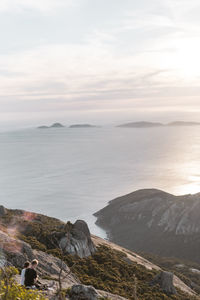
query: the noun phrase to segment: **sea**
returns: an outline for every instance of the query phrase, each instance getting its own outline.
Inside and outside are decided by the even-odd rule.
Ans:
[[[92,233],[106,238],[106,233],[100,228],[95,225],[96,219],[93,214],[107,205],[110,200],[139,189],[150,188],[157,188],[176,195],[200,193],[200,126],[176,127],[142,128],[124,128],[112,127],[90,128],[71,128],[29,129],[0,133],[0,204],[8,208],[17,208],[40,213],[61,219],[61,220],[73,222],[78,219],[82,219],[87,222]]]

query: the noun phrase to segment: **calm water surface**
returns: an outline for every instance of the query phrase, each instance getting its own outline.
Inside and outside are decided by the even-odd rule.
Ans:
[[[65,220],[85,219],[88,223],[92,232],[105,237],[104,232],[94,225],[95,219],[92,214],[106,205],[109,200],[141,188],[159,188],[168,192],[179,194],[200,192],[200,127],[176,127],[170,128],[133,129],[123,128],[90,128],[70,129],[66,128],[43,130],[34,129],[0,134],[0,203],[9,208],[19,208],[39,212]]]

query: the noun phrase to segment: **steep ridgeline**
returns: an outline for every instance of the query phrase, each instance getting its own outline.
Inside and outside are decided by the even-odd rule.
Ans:
[[[175,196],[156,189],[143,189],[113,200],[109,202],[108,206],[104,208],[96,213],[98,225],[107,230],[110,240],[116,243],[135,251],[140,251],[148,253],[153,253],[161,256],[176,257],[193,261],[200,263],[200,194],[180,196]]]

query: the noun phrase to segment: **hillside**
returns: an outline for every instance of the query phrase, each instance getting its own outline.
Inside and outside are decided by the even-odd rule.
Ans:
[[[20,270],[25,260],[30,259],[37,258],[40,263],[38,269],[42,283],[57,287],[61,265],[62,265],[62,287],[65,291],[69,290],[73,291],[77,285],[84,287],[80,284],[88,285],[92,285],[99,296],[93,299],[106,299],[106,297],[113,300],[134,299],[134,293],[137,292],[138,300],[159,300],[163,299],[168,300],[172,299],[177,300],[182,300],[197,299],[194,292],[179,279],[174,276],[174,285],[176,288],[176,294],[166,294],[161,285],[150,284],[153,280],[161,271],[161,269],[135,253],[95,236],[91,236],[86,223],[80,220],[72,224],[70,222],[64,223],[59,220],[42,215],[18,210],[8,210],[1,206],[0,209],[0,244],[2,252],[1,265],[5,263],[16,267]],[[69,299],[67,295],[65,299]]]
[[[154,189],[147,189],[145,190],[140,190],[113,200],[109,202],[108,206],[96,213],[97,218],[97,224],[107,230],[110,240],[129,249],[137,251],[142,251],[148,253],[153,253],[161,256],[176,257],[200,263],[200,257],[199,253],[200,245],[200,194],[191,195],[177,196]]]

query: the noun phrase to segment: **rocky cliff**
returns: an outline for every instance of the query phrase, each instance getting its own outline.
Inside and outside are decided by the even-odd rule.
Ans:
[[[191,195],[177,196],[154,189],[143,189],[113,200],[109,202],[108,206],[96,213],[97,219],[97,224],[107,230],[110,240],[111,240],[132,250],[153,253],[163,256],[172,256],[190,260],[200,262],[200,200],[200,194]]]

